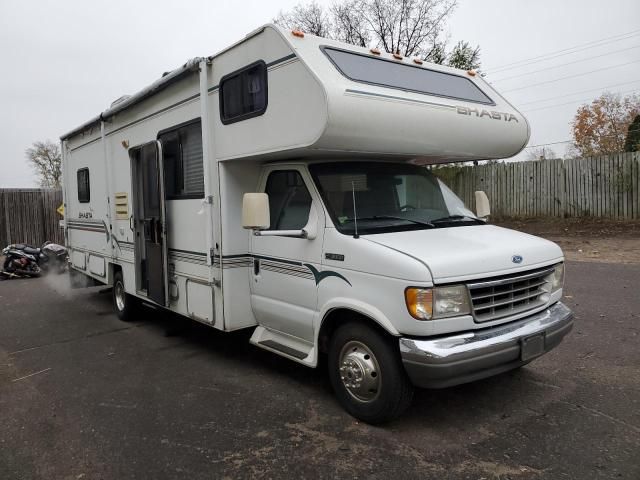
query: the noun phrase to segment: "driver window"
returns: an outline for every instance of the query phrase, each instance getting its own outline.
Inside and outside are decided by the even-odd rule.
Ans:
[[[309,192],[299,172],[294,170],[287,171],[276,171],[269,174],[265,191],[269,196],[270,220],[270,230],[299,230],[304,228],[308,221],[312,200]]]

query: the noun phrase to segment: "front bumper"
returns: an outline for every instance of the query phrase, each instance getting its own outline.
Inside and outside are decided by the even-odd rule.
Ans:
[[[489,328],[431,339],[399,338],[401,357],[408,375],[416,386],[426,388],[441,388],[469,382],[488,377],[521,366],[542,355],[557,346],[573,326],[573,314],[569,308],[559,302],[542,311],[517,321]]]

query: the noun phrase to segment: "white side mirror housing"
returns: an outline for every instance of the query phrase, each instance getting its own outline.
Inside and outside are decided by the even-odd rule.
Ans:
[[[306,225],[303,229],[305,233],[305,238],[312,240],[317,237],[317,233],[318,217],[314,203],[313,205],[312,203],[309,216],[308,221]]]
[[[476,213],[477,216],[482,219],[486,219],[490,214],[490,208],[489,201],[488,197],[484,191],[475,191]]]
[[[242,216],[242,225],[244,229],[261,230],[268,229],[270,225],[270,220],[269,199],[267,193],[247,193],[243,195]]]

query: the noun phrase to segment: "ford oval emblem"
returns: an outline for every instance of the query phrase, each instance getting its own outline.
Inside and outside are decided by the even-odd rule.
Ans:
[[[522,263],[523,259],[523,257],[519,255],[516,255],[512,256],[512,262],[518,264]]]

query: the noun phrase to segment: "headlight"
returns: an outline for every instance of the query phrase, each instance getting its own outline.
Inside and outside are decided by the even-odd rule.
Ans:
[[[405,293],[406,305],[411,316],[419,320],[427,320],[443,318],[460,315],[470,314],[470,307],[468,293],[465,285],[450,286],[429,288],[406,288]]]
[[[552,293],[562,289],[564,282],[564,263],[561,263],[555,266],[554,271],[551,275],[551,291]]]

